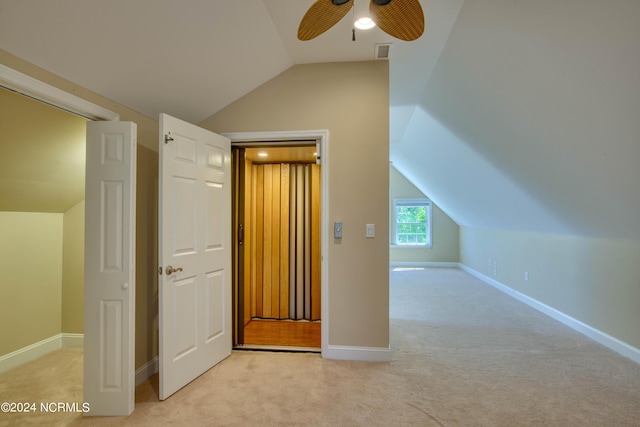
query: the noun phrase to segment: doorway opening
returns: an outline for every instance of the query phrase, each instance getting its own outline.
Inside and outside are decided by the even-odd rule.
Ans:
[[[3,326],[7,324],[0,349],[0,372],[22,365],[55,350],[73,348],[75,353],[83,344],[83,279],[84,227],[84,155],[86,118],[33,98],[6,86],[0,81],[0,123],[5,139],[0,151],[0,250],[4,255],[3,278],[0,282],[0,309]]]
[[[287,350],[320,351],[322,322],[321,267],[321,213],[322,177],[316,140],[300,141],[233,143],[233,209],[234,333],[234,347],[241,349],[267,348]]]

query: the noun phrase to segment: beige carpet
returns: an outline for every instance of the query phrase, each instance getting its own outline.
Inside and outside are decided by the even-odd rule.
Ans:
[[[164,402],[157,401],[157,375],[136,390],[136,411],[127,418],[83,418],[75,414],[0,414],[0,425],[101,425],[324,426],[640,426],[640,366],[587,339],[553,320],[500,293],[460,270],[448,269],[428,269],[423,271],[391,272],[391,337],[394,360],[390,363],[349,362],[325,360],[313,354],[237,352]],[[0,401],[80,401],[81,353],[74,350],[62,350],[0,376]]]

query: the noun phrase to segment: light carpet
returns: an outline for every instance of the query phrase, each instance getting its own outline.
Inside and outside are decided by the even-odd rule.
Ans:
[[[0,414],[0,425],[81,425],[303,426],[640,426],[640,365],[607,349],[548,317],[499,292],[461,270],[453,269],[426,269],[422,271],[391,272],[390,301],[392,363],[355,362],[326,360],[315,354],[307,354],[234,351],[230,357],[163,402],[157,400],[157,374],[136,389],[136,411],[129,417],[83,417],[77,414]],[[81,351],[64,349],[0,375],[0,401],[81,401]]]

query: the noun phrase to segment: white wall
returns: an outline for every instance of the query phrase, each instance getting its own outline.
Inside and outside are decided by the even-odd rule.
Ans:
[[[571,229],[543,206],[524,189],[499,170],[466,142],[422,108],[417,108],[412,117],[402,142],[391,146],[390,157],[396,169],[439,206],[459,225],[542,232],[568,233]]]
[[[485,0],[464,3],[437,64],[401,141],[391,145],[391,158],[395,166],[461,226],[460,245],[462,264],[496,281],[636,348],[640,348],[640,269],[640,166],[640,49],[639,1],[560,0],[551,2]],[[529,281],[523,281],[526,270],[530,275]]]
[[[516,232],[483,228],[461,227],[461,262],[466,266],[494,280],[555,309],[598,330],[640,349],[640,310],[638,304],[640,300],[640,242],[634,241],[589,238],[538,233]],[[525,272],[529,272],[529,280],[525,281]]]
[[[437,182],[439,199],[432,190],[428,192],[452,218],[466,216],[458,223],[473,226],[602,238],[640,240],[640,168],[637,163],[640,158],[640,54],[638,41],[640,37],[640,2],[631,0],[574,0],[505,2],[501,0],[465,1],[450,36],[422,96],[421,106],[425,113],[464,143],[470,162],[457,162],[456,150],[460,147],[439,143],[439,150],[409,151],[408,155],[449,169],[429,182]],[[439,135],[426,129],[417,136],[423,143],[432,144]],[[416,139],[414,132],[408,131],[402,143]],[[482,172],[491,167],[498,180]],[[461,188],[458,184],[471,182]]]

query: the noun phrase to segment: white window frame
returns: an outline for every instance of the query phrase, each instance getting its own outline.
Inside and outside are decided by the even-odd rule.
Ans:
[[[396,198],[393,203],[393,216],[394,220],[393,225],[393,247],[402,248],[431,248],[433,244],[432,239],[432,203],[430,199],[426,198]],[[424,206],[426,209],[426,243],[422,244],[421,243],[411,244],[402,244],[398,243],[398,228],[397,207],[400,206]]]

